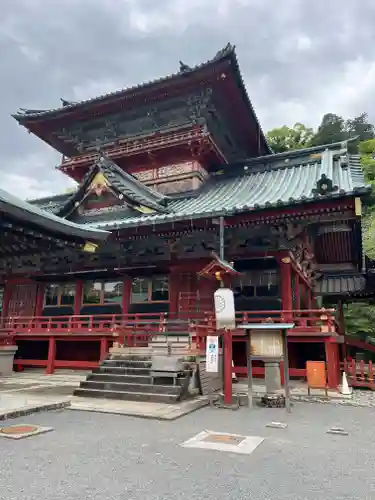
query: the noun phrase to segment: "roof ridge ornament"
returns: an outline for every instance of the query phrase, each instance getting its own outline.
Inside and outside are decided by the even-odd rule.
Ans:
[[[319,195],[323,196],[329,194],[331,194],[339,190],[337,185],[333,185],[333,181],[325,174],[323,173],[316,183],[316,188],[312,189],[312,194],[316,196],[320,196]]]
[[[222,58],[235,52],[235,45],[232,45],[229,41],[226,46],[222,49],[217,52],[213,60],[217,60]]]
[[[193,68],[186,64],[182,61],[180,59],[179,63],[180,67],[179,72],[182,73],[188,73],[192,71],[193,69]]]

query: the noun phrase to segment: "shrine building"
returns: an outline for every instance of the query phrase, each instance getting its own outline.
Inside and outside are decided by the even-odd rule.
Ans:
[[[330,388],[338,385],[345,337],[342,302],[349,293],[358,293],[366,287],[365,260],[362,245],[361,201],[368,193],[358,156],[350,153],[346,142],[276,154],[270,149],[244,85],[234,47],[229,44],[208,61],[192,68],[183,62],[173,75],[81,102],[62,101],[62,107],[48,110],[21,110],[13,116],[20,125],[63,155],[58,169],[79,184],[73,192],[24,202],[0,191],[1,229],[0,283],[2,298],[2,326],[18,346],[15,361],[17,368],[46,367],[48,374],[57,368],[93,368],[103,359],[116,339],[116,328],[128,325],[135,329],[140,318],[167,325],[172,319],[187,325],[207,322],[213,315],[213,294],[221,282],[234,290],[237,322],[292,321],[296,327],[288,334],[290,377],[305,378],[307,360],[326,360]],[[242,331],[233,331],[233,371],[239,376],[246,374],[246,347]],[[254,376],[262,376],[262,363],[254,365]]]

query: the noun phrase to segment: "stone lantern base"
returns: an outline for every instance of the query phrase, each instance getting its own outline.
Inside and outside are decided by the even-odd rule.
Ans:
[[[8,376],[12,375],[13,371],[13,366],[15,353],[17,352],[18,346],[14,345],[6,345],[4,346],[0,346],[0,376]]]

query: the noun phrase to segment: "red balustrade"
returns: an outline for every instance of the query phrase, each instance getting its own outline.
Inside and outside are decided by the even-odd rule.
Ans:
[[[343,364],[343,368],[347,376],[348,382],[350,386],[355,387],[364,387],[375,391],[374,374],[374,370],[372,360],[366,363],[362,360],[359,362],[353,359],[349,361],[345,359]]]
[[[99,362],[56,360],[56,342],[71,340],[79,342],[95,340],[100,342],[100,360],[106,356],[110,343],[117,342],[123,346],[146,347],[151,340],[161,336],[167,341],[168,336],[175,337],[184,336],[195,351],[205,351],[206,335],[222,333],[217,331],[213,313],[195,313],[188,312],[171,315],[164,313],[112,314],[100,315],[39,316],[3,318],[0,333],[0,345],[11,344],[23,339],[30,341],[47,339],[49,343],[48,359],[40,360],[17,359],[16,363],[22,366],[46,366],[47,373],[52,373],[55,368],[71,367],[76,368],[91,368]],[[267,311],[253,311],[237,312],[236,324],[257,323],[271,320],[276,324],[282,322],[292,322],[296,325],[288,334],[292,336],[336,336],[336,329],[334,310],[319,309],[319,310]],[[231,340],[238,341],[246,335],[244,329],[238,328],[231,332]]]
[[[108,314],[100,315],[35,316],[25,317],[7,317],[2,320],[3,329],[14,332],[18,335],[25,334],[52,334],[56,333],[63,334],[106,334],[116,336],[129,333],[160,332],[167,331],[173,323],[173,329],[178,329],[179,321],[181,330],[186,329],[187,322],[197,328],[197,336],[202,335],[203,330],[216,331],[213,313],[188,313],[181,313],[170,318],[167,313]],[[307,336],[312,334],[333,335],[337,332],[336,322],[333,309],[315,309],[317,310],[267,311],[245,311],[236,313],[236,321],[238,325],[249,323],[257,323],[268,321],[276,323],[285,322],[293,322],[295,326],[289,335]],[[244,336],[245,332],[240,327],[232,332],[235,336]]]

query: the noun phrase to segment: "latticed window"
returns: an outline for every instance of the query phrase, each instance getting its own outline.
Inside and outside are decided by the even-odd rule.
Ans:
[[[73,305],[74,301],[76,288],[74,283],[67,283],[65,284],[49,284],[45,285],[44,300],[44,306],[64,306]]]
[[[131,303],[152,302],[167,302],[169,299],[169,281],[167,276],[155,276],[153,277],[140,277],[134,278],[132,282],[131,299]]]
[[[270,270],[248,271],[243,273],[236,279],[235,288],[237,293],[247,297],[275,297],[279,295],[279,281],[280,279],[278,271],[279,270],[274,269]]]
[[[83,300],[83,304],[98,304],[121,303],[123,294],[123,281],[92,281],[84,283]]]

